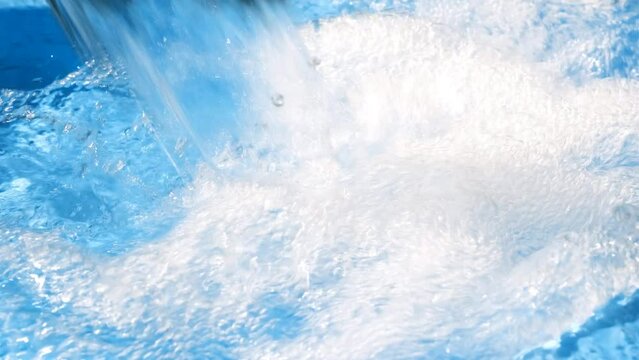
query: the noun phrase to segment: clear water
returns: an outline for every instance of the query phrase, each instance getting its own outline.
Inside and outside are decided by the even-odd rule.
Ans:
[[[639,56],[639,8],[634,1],[293,1],[285,6],[249,10],[230,5],[213,9],[197,1],[140,2],[118,11],[84,9],[93,21],[75,24],[91,51],[108,53],[111,61],[94,60],[40,90],[0,90],[0,355],[9,359],[39,358],[458,359],[518,358],[635,359],[639,356],[639,192]]]

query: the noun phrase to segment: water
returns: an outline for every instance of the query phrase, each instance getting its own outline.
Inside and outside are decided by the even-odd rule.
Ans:
[[[299,1],[257,9],[230,5],[213,8],[196,1],[137,2],[117,11],[83,7],[92,22],[75,24],[84,34],[85,49],[100,56],[49,86],[36,90],[2,90],[0,97],[0,294],[0,356],[8,358],[190,358],[329,359],[637,358],[639,265],[637,235],[639,216],[636,167],[639,163],[639,65],[637,56],[639,8],[631,1],[536,2],[532,1]]]

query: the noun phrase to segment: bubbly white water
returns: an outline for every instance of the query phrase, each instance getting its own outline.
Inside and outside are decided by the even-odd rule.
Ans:
[[[164,238],[118,258],[106,259],[83,253],[50,236],[22,234],[21,241],[0,248],[2,259],[18,252],[29,255],[13,265],[26,273],[42,272],[42,277],[32,275],[34,286],[54,303],[71,304],[77,316],[149,340],[134,342],[121,356],[188,357],[183,351],[204,348],[205,338],[229,343],[228,356],[257,359],[341,359],[439,357],[513,358],[531,348],[556,341],[560,334],[580,324],[612,296],[639,287],[639,246],[634,239],[639,221],[638,177],[626,158],[635,156],[639,111],[639,83],[631,79],[568,78],[565,71],[582,55],[600,46],[595,29],[582,33],[568,47],[547,51],[548,29],[529,20],[541,5],[526,1],[423,1],[413,15],[374,15],[344,16],[293,32],[268,31],[250,44],[253,56],[240,65],[250,75],[240,139],[245,149],[220,151],[210,165],[202,165],[190,189],[179,195],[188,215]],[[575,19],[611,12],[612,2],[574,4]],[[98,345],[77,343],[71,353]],[[171,342],[171,353],[158,344]],[[13,191],[25,191],[18,183]]]

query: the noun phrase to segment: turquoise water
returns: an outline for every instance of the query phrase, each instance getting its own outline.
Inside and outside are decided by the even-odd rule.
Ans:
[[[0,26],[5,40],[0,51],[0,294],[0,357],[11,359],[45,358],[472,359],[636,359],[639,355],[638,267],[639,103],[639,8],[632,1],[562,2],[526,1],[296,1],[274,6],[204,5],[197,1],[140,1],[119,9],[82,8],[91,22],[71,24],[80,31],[80,46],[95,55],[93,60],[77,57],[43,3],[21,8],[0,2]]]

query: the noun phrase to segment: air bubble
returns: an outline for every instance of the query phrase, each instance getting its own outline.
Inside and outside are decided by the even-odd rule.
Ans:
[[[271,98],[271,100],[274,106],[278,107],[282,107],[284,104],[284,97],[283,95],[278,93],[278,94],[273,95]]]

